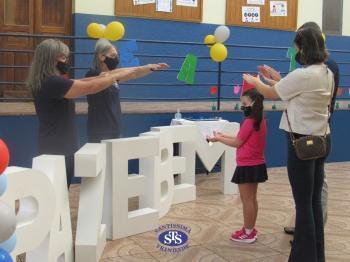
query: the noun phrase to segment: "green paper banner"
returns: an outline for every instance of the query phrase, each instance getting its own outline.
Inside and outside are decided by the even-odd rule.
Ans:
[[[295,57],[297,53],[297,51],[295,47],[291,47],[289,48],[288,49],[287,54],[287,58],[291,59],[290,60],[290,65],[289,72],[290,72],[294,71],[297,67],[297,63],[295,59]]]
[[[197,63],[197,57],[191,54],[188,54],[185,59],[183,63],[179,73],[178,72],[177,79],[180,81],[182,81],[188,84],[193,84],[194,82],[196,69]]]

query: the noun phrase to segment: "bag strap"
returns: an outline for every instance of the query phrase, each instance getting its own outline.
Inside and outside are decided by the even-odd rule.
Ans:
[[[295,145],[295,140],[296,140],[293,132],[291,126],[288,115],[288,112],[286,108],[284,112],[286,115],[287,121],[290,133],[289,131],[289,135],[293,145]]]
[[[324,137],[326,137],[328,126],[328,125],[330,121],[331,116],[330,111],[332,103],[333,97],[336,94],[332,94],[334,93],[335,86],[334,77],[331,77],[331,83],[332,87],[331,91],[330,100],[328,106],[328,114],[327,118],[326,127],[324,135]],[[329,78],[329,74],[330,70],[327,65],[327,75]]]
[[[327,109],[328,107],[328,113],[326,125],[326,129],[324,135],[322,136],[326,137],[327,133],[328,125],[331,115],[330,114],[330,109],[333,97],[334,88],[335,86],[334,80],[333,76],[331,81],[332,88],[330,98],[330,99]],[[295,140],[296,140],[293,132],[291,126],[290,121],[288,116],[288,112],[286,108],[284,112],[286,115],[287,121],[290,132],[289,133],[293,145],[295,144]],[[327,68],[327,77],[329,73],[328,65]]]

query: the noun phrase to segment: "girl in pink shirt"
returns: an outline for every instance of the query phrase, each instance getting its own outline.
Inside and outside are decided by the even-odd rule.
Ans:
[[[241,108],[244,112],[245,118],[236,137],[214,132],[214,136],[207,139],[213,142],[220,142],[233,147],[237,147],[237,152],[236,156],[237,166],[231,182],[238,184],[241,199],[243,206],[244,225],[242,229],[232,233],[230,240],[247,243],[252,243],[256,241],[257,237],[257,231],[255,228],[258,210],[257,195],[258,183],[264,182],[268,179],[264,153],[266,141],[266,132],[267,134],[266,121],[263,115],[263,103],[264,97],[254,88],[244,92],[241,97]]]

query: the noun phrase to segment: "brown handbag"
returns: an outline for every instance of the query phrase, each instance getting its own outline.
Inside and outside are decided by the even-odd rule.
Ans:
[[[330,102],[328,106],[328,116],[326,124],[326,129],[324,135],[320,136],[309,135],[300,137],[301,138],[296,138],[292,130],[289,119],[287,109],[285,112],[290,132],[289,133],[291,141],[296,153],[297,157],[301,160],[309,160],[321,158],[325,157],[327,153],[327,143],[326,138],[327,134],[327,127],[329,122],[330,116],[330,110],[331,102],[333,97],[334,85],[334,80],[332,84],[332,89],[331,93]],[[328,75],[328,68],[327,73]]]
[[[293,134],[294,133],[289,133],[291,137],[292,143],[294,147],[297,157],[301,160],[309,160],[321,158],[325,157],[327,153],[327,148],[326,135],[322,136],[304,136],[296,139]]]

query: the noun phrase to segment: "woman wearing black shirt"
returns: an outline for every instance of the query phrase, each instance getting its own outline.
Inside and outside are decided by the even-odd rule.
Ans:
[[[114,83],[113,85],[97,93],[93,94],[87,96],[88,104],[88,114],[87,129],[88,141],[92,143],[98,143],[102,140],[107,139],[111,139],[120,137],[121,127],[121,109],[118,83]],[[102,72],[117,72],[124,69],[116,69],[119,63],[119,55],[116,48],[107,39],[101,39],[96,42],[95,52],[92,69],[87,72],[86,77],[98,76]],[[127,78],[122,79],[117,82],[121,82],[136,78],[140,78],[149,74],[155,70],[149,70],[150,67],[154,67],[154,65],[144,65],[146,66],[133,67],[135,73]],[[165,64],[160,63],[156,65],[166,68]]]
[[[48,39],[41,42],[37,47],[35,51],[27,82],[28,87],[31,89],[34,99],[35,108],[39,119],[39,129],[38,148],[39,154],[45,154],[64,155],[66,161],[67,183],[69,187],[74,173],[74,154],[78,148],[77,130],[75,120],[75,104],[73,99],[82,96],[97,93],[109,87],[118,81],[126,80],[135,74],[136,70],[132,68],[118,71],[113,71],[93,77],[76,80],[67,79],[69,50],[68,46],[58,40]],[[153,65],[153,67],[149,67],[148,71],[161,69],[163,66]]]

